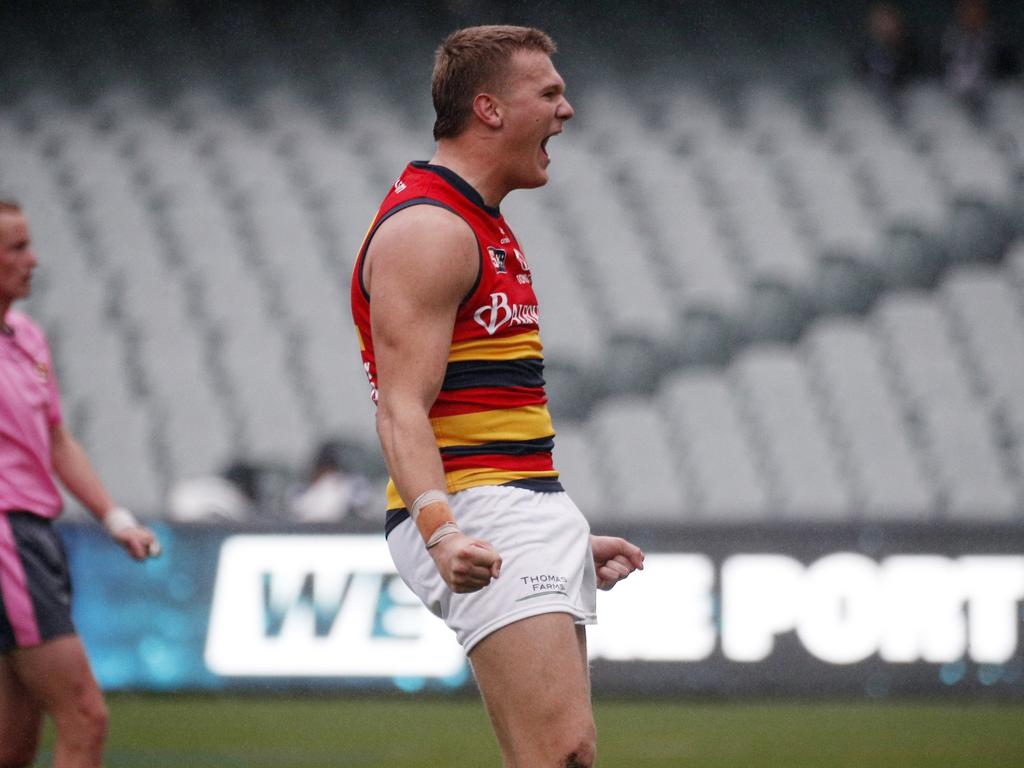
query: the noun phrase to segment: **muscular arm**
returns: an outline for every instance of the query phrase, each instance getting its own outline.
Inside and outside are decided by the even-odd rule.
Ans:
[[[51,450],[51,460],[54,471],[61,482],[101,523],[105,521],[108,514],[115,506],[108,492],[96,473],[83,448],[63,424],[57,424],[50,430]],[[156,536],[140,525],[112,534],[115,540],[133,557],[138,560],[144,559],[150,552]]]
[[[364,281],[371,296],[370,309],[378,392],[377,429],[385,459],[396,487],[407,507],[425,491],[446,489],[443,465],[428,414],[443,384],[455,319],[461,301],[472,288],[480,266],[476,239],[468,225],[449,211],[430,205],[417,205],[396,214],[382,225],[370,243],[364,267]],[[443,579],[454,592],[466,592],[482,588],[500,573],[500,556],[486,543],[457,533],[443,539],[429,550]],[[436,504],[421,514],[418,527],[426,540],[437,527],[432,521],[453,519],[446,504]]]
[[[455,318],[459,304],[475,281],[479,260],[475,238],[467,225],[452,213],[434,206],[418,205],[397,214],[382,225],[371,242],[363,272],[369,294],[378,390],[377,428],[388,467],[399,493],[408,506],[424,490],[445,487],[442,463],[428,415],[443,382]]]

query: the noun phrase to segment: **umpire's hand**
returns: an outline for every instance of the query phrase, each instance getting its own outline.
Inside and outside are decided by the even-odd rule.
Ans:
[[[144,560],[148,557],[158,557],[161,552],[161,547],[154,533],[140,524],[133,514],[121,507],[114,507],[107,511],[101,521],[113,540],[125,549],[131,557],[138,561]]]

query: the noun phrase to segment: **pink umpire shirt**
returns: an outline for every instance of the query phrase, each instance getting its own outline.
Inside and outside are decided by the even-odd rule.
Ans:
[[[49,347],[43,331],[25,315],[9,309],[5,323],[14,330],[11,336],[0,332],[0,511],[26,510],[47,518],[56,518],[62,510],[62,498],[53,478],[50,434],[51,428],[62,422],[59,391],[54,374]]]

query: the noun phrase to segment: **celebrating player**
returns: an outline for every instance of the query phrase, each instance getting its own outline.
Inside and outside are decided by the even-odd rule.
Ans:
[[[527,256],[498,208],[510,190],[541,187],[548,179],[548,142],[574,114],[551,58],[556,46],[546,34],[530,27],[488,26],[458,30],[437,51],[432,82],[437,148],[431,161],[411,163],[387,194],[361,248],[353,276],[352,305],[377,416],[378,433],[390,473],[386,534],[400,576],[430,609],[445,620],[467,652],[507,766],[592,766],[596,749],[584,625],[595,622],[596,587],[609,588],[643,565],[643,552],[622,538],[591,536],[586,520],[563,490],[552,460],[554,431],[546,403],[538,309]]]
[[[18,205],[0,201],[0,768],[12,768],[32,765],[38,747],[43,712],[52,715],[56,725],[55,768],[97,768],[101,765],[107,718],[104,702],[71,619],[69,574],[63,546],[51,523],[61,512],[62,502],[54,476],[102,522],[113,538],[137,561],[160,552],[155,535],[140,525],[130,512],[115,506],[81,447],[62,422],[59,395],[46,336],[27,316],[11,309],[12,302],[28,296],[36,262],[25,217]]]

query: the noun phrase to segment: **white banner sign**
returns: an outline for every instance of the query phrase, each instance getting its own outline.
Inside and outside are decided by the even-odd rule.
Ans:
[[[807,565],[782,554],[736,554],[719,565],[703,554],[650,554],[644,569],[609,592],[598,593],[599,624],[587,632],[591,658],[614,661],[700,662],[718,651],[728,660],[745,664],[770,659],[778,636],[793,632],[811,658],[841,666],[875,657],[894,664],[921,662],[940,664],[968,658],[977,663],[1004,664],[1017,653],[1024,587],[1024,557],[1003,555],[946,557],[926,554],[894,555],[879,562],[858,553],[836,552]],[[381,536],[244,536],[227,538],[221,549],[205,653],[208,670],[221,676],[358,677],[452,677],[464,671],[465,658],[452,633],[420,604],[397,576],[384,540]]]

